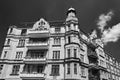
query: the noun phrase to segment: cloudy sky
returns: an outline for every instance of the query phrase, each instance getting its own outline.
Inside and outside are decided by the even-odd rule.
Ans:
[[[98,28],[98,22],[100,15],[104,14],[107,15],[111,10],[113,13],[113,15],[112,15],[110,20],[107,23],[104,28],[106,29],[104,34],[102,35],[105,37],[107,37],[103,35],[107,33],[111,33],[107,31],[108,28],[112,29],[116,29],[117,28],[111,28],[113,27],[119,23],[120,23],[120,0],[0,0],[0,50],[2,50],[2,46],[3,46],[7,31],[8,27],[11,25],[13,25],[25,22],[34,22],[38,20],[42,17],[49,21],[60,20],[65,20],[66,16],[66,12],[71,6],[75,8],[77,12],[77,16],[79,20],[79,27],[87,33],[90,33],[93,28],[99,32],[101,31]],[[116,41],[112,42],[108,42],[105,46],[105,48],[109,54],[113,56],[119,61],[120,61],[120,46],[119,33],[117,37],[118,38]],[[111,31],[112,33],[116,31],[108,30]],[[118,29],[117,31],[119,31]],[[114,35],[116,35],[115,33]]]

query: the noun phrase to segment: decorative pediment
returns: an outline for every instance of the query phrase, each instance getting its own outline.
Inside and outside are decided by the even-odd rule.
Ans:
[[[33,30],[49,30],[50,25],[49,24],[49,23],[42,18],[40,20],[36,22],[33,26]]]
[[[104,45],[101,39],[96,39],[96,42],[99,46],[104,47]]]

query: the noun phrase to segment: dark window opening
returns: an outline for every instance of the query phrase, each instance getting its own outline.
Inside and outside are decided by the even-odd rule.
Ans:
[[[25,35],[27,31],[27,29],[23,29],[22,28],[21,35]]]
[[[70,36],[68,36],[68,43],[72,42],[71,41]]]

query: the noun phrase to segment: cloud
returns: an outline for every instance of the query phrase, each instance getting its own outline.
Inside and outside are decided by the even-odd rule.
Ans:
[[[111,28],[109,28],[103,31],[102,36],[102,38],[101,38],[106,45],[108,42],[114,42],[118,41],[118,40],[120,37],[120,23],[116,24],[118,25],[115,25]]]
[[[97,20],[98,29],[102,30],[101,31],[102,33],[104,29],[107,24],[108,21],[110,21],[113,15],[113,11],[109,11],[105,16],[105,14],[101,14],[99,17],[98,22]]]

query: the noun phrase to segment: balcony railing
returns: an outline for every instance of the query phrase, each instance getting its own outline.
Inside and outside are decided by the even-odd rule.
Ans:
[[[48,42],[29,42],[25,45],[28,46],[47,46],[48,44]]]
[[[32,34],[39,33],[49,33],[49,30],[28,30],[28,34]]]
[[[45,78],[45,74],[43,73],[23,73],[23,71],[20,75],[21,78]]]
[[[89,66],[89,68],[92,68],[99,69],[99,67],[97,63],[90,63]]]
[[[28,33],[29,37],[49,37],[49,30],[28,30]]]
[[[31,48],[34,49],[48,49],[48,42],[28,42],[26,45],[27,47],[31,49]]]
[[[22,60],[24,60],[24,62],[33,63],[40,63],[44,62],[45,63],[47,59],[46,57],[37,58],[27,57],[26,57]]]

